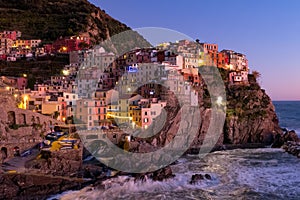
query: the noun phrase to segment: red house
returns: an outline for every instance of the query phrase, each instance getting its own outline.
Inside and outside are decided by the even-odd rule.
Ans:
[[[90,44],[90,39],[87,37],[79,37],[71,36],[73,37],[62,38],[62,37],[57,40],[53,43],[53,48],[54,52],[56,52],[69,53],[69,52],[81,50],[88,47]]]

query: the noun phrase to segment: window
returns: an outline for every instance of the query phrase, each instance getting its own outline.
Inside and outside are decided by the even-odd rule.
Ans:
[[[148,122],[148,118],[145,118],[144,121],[146,124]]]
[[[66,95],[66,99],[69,99],[69,95]]]
[[[92,116],[89,116],[89,120],[92,120]]]
[[[148,113],[146,111],[145,113],[146,117]]]

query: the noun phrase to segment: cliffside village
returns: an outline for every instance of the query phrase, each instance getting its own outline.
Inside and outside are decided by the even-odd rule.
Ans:
[[[110,129],[117,124],[126,127],[138,127],[142,129],[147,129],[167,104],[167,99],[163,98],[163,93],[169,90],[173,91],[193,106],[198,106],[198,93],[193,88],[201,85],[201,77],[198,72],[198,67],[205,66],[213,66],[230,71],[228,79],[231,84],[248,84],[248,76],[249,70],[246,56],[231,50],[225,50],[219,51],[217,44],[212,44],[183,40],[172,43],[170,42],[161,44],[153,48],[138,49],[130,51],[119,57],[100,46],[91,47],[89,38],[79,36],[60,38],[52,44],[43,44],[40,39],[26,40],[21,40],[21,31],[5,31],[0,34],[0,59],[9,62],[15,62],[21,59],[29,59],[52,54],[63,54],[69,58],[69,64],[64,67],[60,76],[51,76],[51,79],[36,83],[33,90],[27,89],[27,73],[20,77],[13,77],[1,76],[0,81],[1,87],[12,94],[18,102],[18,108],[29,110],[49,116],[57,120],[70,123],[70,120],[83,125],[89,130],[95,129]],[[163,89],[158,85],[162,83],[168,88]]]

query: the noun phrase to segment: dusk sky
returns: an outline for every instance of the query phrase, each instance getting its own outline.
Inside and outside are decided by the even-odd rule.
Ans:
[[[149,1],[133,0],[126,1],[114,0],[91,0],[91,2],[103,9],[111,16],[133,28],[152,27],[159,27],[171,29],[178,31],[187,35],[194,39],[199,38],[201,42],[217,43],[219,46],[219,50],[226,49],[231,49],[246,54],[249,61],[250,70],[258,70],[262,75],[260,82],[262,86],[267,92],[273,100],[300,100],[300,69],[299,62],[300,54],[299,50],[300,44],[300,0],[289,0],[287,1],[279,0],[189,0],[185,1],[181,0],[153,0]]]

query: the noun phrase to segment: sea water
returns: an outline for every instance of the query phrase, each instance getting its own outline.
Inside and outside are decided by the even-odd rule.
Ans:
[[[282,128],[286,128],[290,130],[295,130],[299,137],[300,137],[300,101],[274,101],[273,103],[275,107],[277,115],[279,119],[280,125]]]
[[[187,155],[180,159],[177,164],[171,166],[173,172],[176,176],[174,178],[161,182],[155,182],[149,179],[145,182],[135,182],[132,177],[124,176],[114,178],[104,182],[106,189],[95,189],[91,187],[87,187],[79,191],[69,191],[48,199],[58,198],[63,200],[84,199],[147,199],[151,200],[160,199],[225,199],[248,199],[275,200],[279,199],[286,200],[300,200],[300,159],[286,153],[281,149],[267,149],[239,149],[227,151],[214,152],[201,159],[196,155]],[[281,126],[286,128],[295,130],[299,135],[300,131],[300,102],[274,102]],[[203,180],[195,184],[190,184],[191,177],[195,174],[209,174],[213,180]]]

